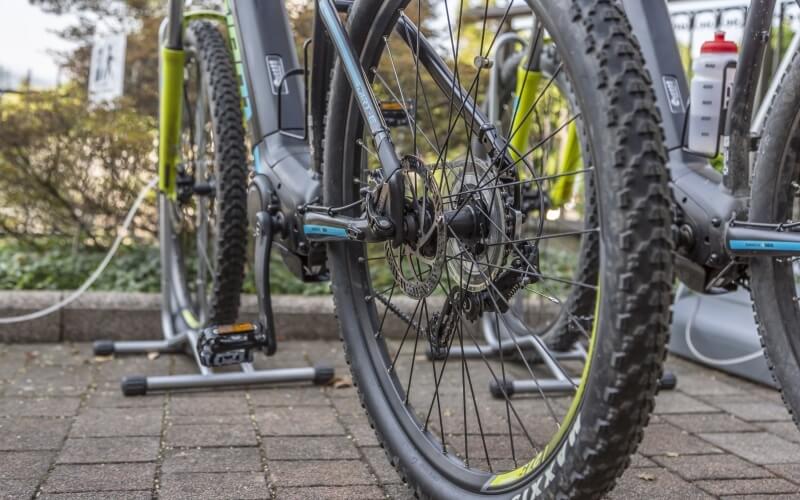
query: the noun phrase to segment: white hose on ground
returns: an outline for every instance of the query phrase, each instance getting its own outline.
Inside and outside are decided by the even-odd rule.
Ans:
[[[761,348],[749,354],[726,359],[714,358],[704,355],[697,349],[692,340],[692,328],[700,307],[700,302],[701,296],[696,296],[693,310],[686,324],[685,331],[685,339],[690,352],[700,361],[713,366],[726,366],[749,362],[763,356],[763,349]],[[680,297],[683,295],[684,285],[681,284],[675,296]]]
[[[155,177],[140,192],[127,214],[122,225],[119,229],[116,238],[108,252],[100,264],[82,285],[62,300],[48,307],[38,311],[24,315],[8,317],[0,317],[0,324],[8,324],[19,323],[38,319],[53,313],[73,302],[89,289],[105,270],[118,250],[123,240],[126,235],[135,215],[147,195],[157,184],[159,178]]]

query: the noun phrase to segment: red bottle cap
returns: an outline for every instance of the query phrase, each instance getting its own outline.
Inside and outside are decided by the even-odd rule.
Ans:
[[[715,33],[713,41],[708,41],[703,44],[701,48],[701,53],[738,53],[738,48],[735,42],[725,40],[725,32],[719,31]]]

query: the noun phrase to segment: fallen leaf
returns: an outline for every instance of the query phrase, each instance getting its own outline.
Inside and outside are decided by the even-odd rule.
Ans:
[[[105,356],[97,355],[95,356],[94,357],[94,361],[98,363],[104,363],[112,360],[113,359],[113,355]]]
[[[160,355],[160,353],[158,352],[150,352],[147,354],[147,358],[152,361],[153,360],[157,359]]]
[[[638,478],[639,478],[646,481],[655,481],[655,479],[656,479],[654,475],[649,473],[642,473],[638,474]]]
[[[680,456],[680,454],[675,452],[668,452],[667,451],[666,456],[671,458],[675,458]]]
[[[353,383],[351,377],[334,377],[328,384],[335,389],[340,389],[352,387]]]

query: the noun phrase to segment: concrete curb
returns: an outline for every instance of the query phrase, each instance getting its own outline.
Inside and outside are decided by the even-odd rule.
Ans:
[[[152,340],[161,338],[160,293],[87,292],[72,304],[50,315],[30,322],[11,324],[0,324],[0,342],[9,343],[52,342],[84,342],[102,339],[117,340]],[[331,296],[278,295],[272,297],[275,326],[279,340],[339,340],[339,329]],[[0,317],[19,316],[40,310],[61,300],[71,292],[44,291],[0,291]],[[384,323],[383,334],[390,338],[403,338],[408,325],[390,312]],[[241,321],[255,321],[258,315],[257,298],[253,295],[243,295],[240,311]],[[416,302],[408,298],[394,298],[393,302],[409,316],[413,315]],[[427,300],[430,311],[439,311],[444,297],[433,296]],[[539,304],[539,312],[552,317],[556,310],[548,303]],[[378,304],[378,314],[383,314],[383,306]],[[540,315],[538,321],[547,318]]]
[[[88,292],[77,300],[63,309],[45,317],[30,322],[11,324],[0,324],[0,342],[8,343],[49,342],[69,341],[80,342],[102,339],[121,340],[161,339],[160,293]],[[281,337],[303,340],[338,339],[338,326],[335,319],[332,298],[328,296],[273,296],[276,329]],[[40,310],[63,299],[70,292],[42,291],[0,291],[0,317],[19,316]],[[242,299],[241,316],[243,320],[254,320],[257,315],[257,298],[252,295],[244,295]]]

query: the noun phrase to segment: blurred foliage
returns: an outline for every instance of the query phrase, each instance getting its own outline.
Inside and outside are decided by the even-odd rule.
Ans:
[[[70,290],[78,288],[103,260],[105,252],[98,249],[81,248],[63,239],[47,238],[37,238],[36,246],[9,239],[0,239],[0,290]],[[158,292],[160,288],[160,264],[158,247],[152,245],[124,245],[91,289],[95,291]],[[288,294],[321,295],[329,293],[329,283],[306,284],[294,277],[275,252],[272,257],[271,268],[273,274],[272,289],[273,294]],[[248,272],[243,292],[256,293],[252,273]]]
[[[110,243],[129,206],[145,182],[155,171],[152,159],[155,120],[128,106],[115,110],[86,107],[86,93],[76,84],[49,91],[24,93],[13,101],[5,101],[0,111],[0,121],[3,132],[0,136],[0,207],[0,231],[36,246],[35,235],[69,235],[87,246],[104,248]],[[134,233],[146,238],[155,231],[154,210],[150,207],[142,211],[134,222]]]
[[[81,249],[70,244],[50,239],[49,241],[39,241],[38,250],[26,245],[8,241],[0,241],[0,289],[43,290],[70,290],[78,288],[102,261],[105,251]],[[160,290],[160,266],[158,249],[153,246],[123,246],[109,266],[92,288],[92,290],[119,290],[135,292],[152,292]]]
[[[72,237],[77,246],[102,249],[110,244],[131,203],[145,183],[156,173],[156,150],[158,67],[157,36],[160,14],[164,2],[152,0],[31,0],[32,4],[52,13],[72,13],[78,21],[58,34],[77,44],[75,51],[58,54],[59,62],[69,76],[69,83],[52,90],[38,91],[26,88],[12,99],[3,97],[0,105],[0,208],[0,233],[16,237],[22,243],[41,250],[41,235],[54,235]],[[107,32],[128,32],[125,94],[114,107],[89,105],[87,93],[91,47],[99,24]],[[154,203],[146,204],[133,223],[133,242],[152,242],[157,227]]]

